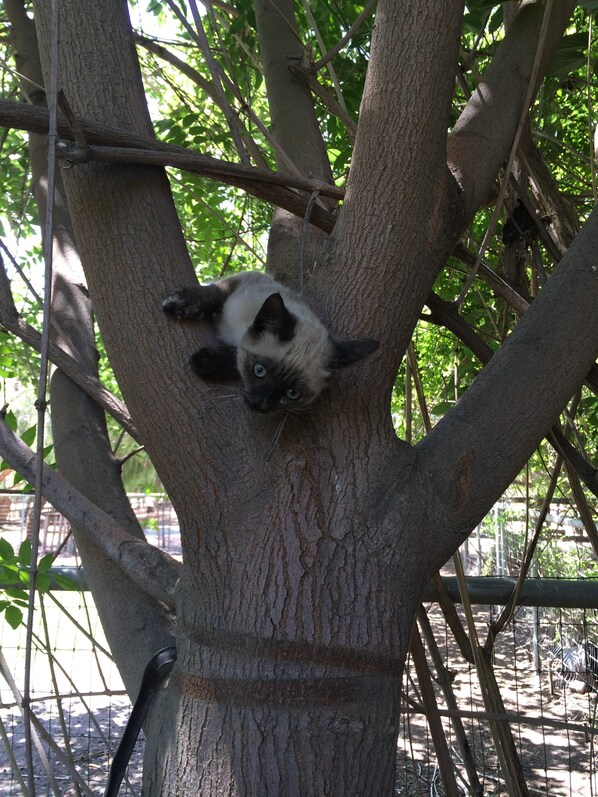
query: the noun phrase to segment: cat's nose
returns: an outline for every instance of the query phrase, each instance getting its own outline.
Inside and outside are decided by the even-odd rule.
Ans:
[[[271,409],[271,404],[268,398],[265,398],[257,396],[252,396],[248,395],[250,396],[245,396],[245,400],[247,404],[252,410],[261,412],[265,412]]]

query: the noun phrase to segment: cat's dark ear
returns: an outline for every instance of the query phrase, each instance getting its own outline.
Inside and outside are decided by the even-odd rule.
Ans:
[[[264,302],[252,324],[251,331],[257,336],[266,331],[273,333],[282,341],[288,341],[293,338],[296,324],[296,319],[287,309],[280,293],[272,293]]]
[[[205,347],[200,349],[192,355],[189,362],[193,371],[202,378],[220,380],[238,379],[240,376],[237,366],[237,355],[236,348],[232,346],[223,346],[219,347]]]
[[[352,364],[364,358],[374,352],[379,346],[379,341],[371,339],[357,339],[337,340],[333,339],[333,354],[330,363],[330,367],[335,369],[344,367]]]

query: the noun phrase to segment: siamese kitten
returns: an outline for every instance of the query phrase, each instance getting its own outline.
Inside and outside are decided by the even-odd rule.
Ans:
[[[327,386],[333,370],[349,365],[367,356],[378,348],[379,342],[369,339],[336,341],[300,297],[268,275],[260,272],[246,272],[226,278],[209,285],[198,285],[172,292],[164,299],[162,306],[165,313],[179,320],[208,318],[213,321],[217,336],[223,345],[198,349],[190,359],[191,368],[202,378],[219,380],[242,379],[246,404],[256,411],[284,410],[297,411],[308,407]]]

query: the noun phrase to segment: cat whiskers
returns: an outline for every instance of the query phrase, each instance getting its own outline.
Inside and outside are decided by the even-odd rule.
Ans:
[[[279,440],[283,430],[288,418],[288,410],[282,416],[276,430],[270,447],[264,458],[264,461],[269,462],[276,446]]]
[[[216,402],[237,400],[242,400],[242,395],[241,391],[231,391],[231,387],[219,386],[213,386],[200,391],[199,390],[199,395],[205,406],[209,406]]]

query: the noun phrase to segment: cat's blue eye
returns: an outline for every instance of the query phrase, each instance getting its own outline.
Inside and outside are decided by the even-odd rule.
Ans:
[[[295,400],[299,399],[301,394],[300,391],[295,388],[290,388],[286,390],[286,394],[287,398],[291,400]]]
[[[253,371],[255,375],[259,378],[261,378],[265,377],[267,373],[267,369],[260,363],[256,363],[253,368]]]

